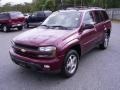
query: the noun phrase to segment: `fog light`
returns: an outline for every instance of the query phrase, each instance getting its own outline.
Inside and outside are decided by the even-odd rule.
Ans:
[[[44,65],[44,68],[49,69],[51,67],[48,65]]]

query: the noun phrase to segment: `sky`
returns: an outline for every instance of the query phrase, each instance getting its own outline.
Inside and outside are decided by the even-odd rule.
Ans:
[[[31,3],[33,1],[31,0],[1,0],[0,4],[1,2],[1,5],[3,5],[9,2],[14,5],[15,4],[21,4],[22,3],[23,4],[25,2]]]

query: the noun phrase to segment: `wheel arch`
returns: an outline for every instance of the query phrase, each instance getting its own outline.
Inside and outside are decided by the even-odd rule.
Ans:
[[[74,40],[65,45],[64,49],[64,53],[65,55],[72,49],[77,51],[80,57],[81,55],[81,45],[79,44],[79,40],[77,39],[75,40]]]

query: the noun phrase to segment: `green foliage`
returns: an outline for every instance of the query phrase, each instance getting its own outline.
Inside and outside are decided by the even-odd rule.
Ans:
[[[35,11],[42,10],[49,9],[53,11],[55,10],[55,5],[56,7],[55,0],[36,0],[36,2],[33,2],[33,6],[32,10]]]
[[[75,6],[82,6],[80,5],[87,6],[94,6],[106,8],[120,8],[120,0],[34,0],[34,2],[30,4],[29,3],[25,3],[24,5],[19,4],[17,5],[12,5],[9,3],[8,3],[5,5],[1,7],[0,8],[0,12],[7,11],[15,11],[13,10],[17,11],[26,12],[30,12],[42,10],[49,10],[47,9],[54,11],[60,9],[61,9],[62,5],[64,6],[62,7]],[[61,4],[61,1],[63,1],[63,4]]]
[[[56,7],[55,2],[55,0],[47,0],[45,3],[44,9],[49,9],[53,11],[55,10],[55,5]]]
[[[14,5],[13,6],[9,3],[5,4],[4,6],[0,7],[0,12],[13,11],[20,11],[24,13],[29,12],[31,12],[31,4],[27,3],[26,3],[23,5],[20,4]]]

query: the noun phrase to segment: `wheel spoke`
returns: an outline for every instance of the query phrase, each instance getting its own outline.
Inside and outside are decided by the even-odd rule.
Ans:
[[[105,39],[104,46],[107,48],[109,40],[109,38],[107,34],[106,33]]]
[[[77,64],[77,57],[75,55],[71,55],[68,59],[67,65],[66,68],[69,73],[73,73],[75,71]]]

